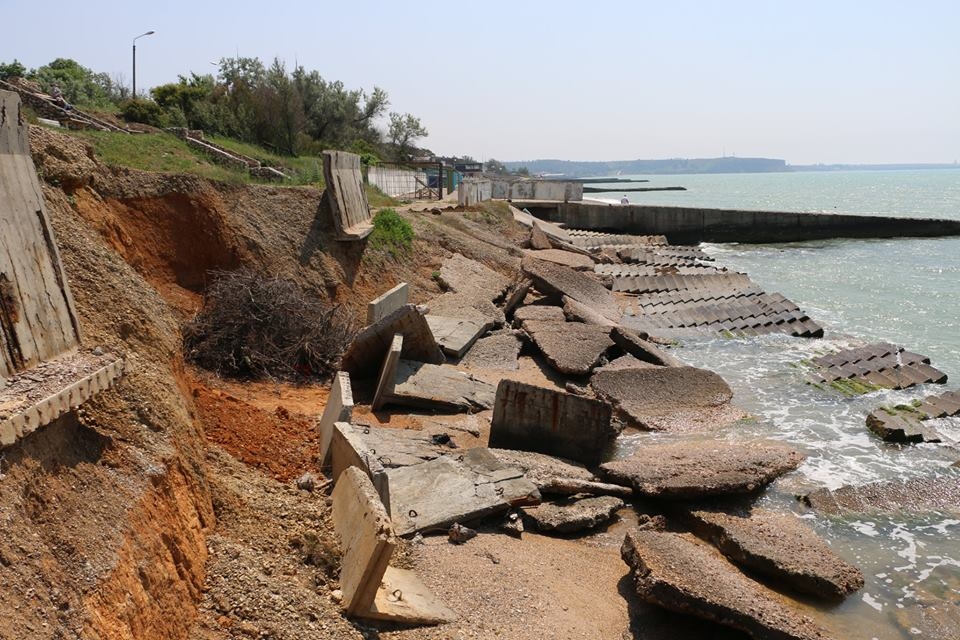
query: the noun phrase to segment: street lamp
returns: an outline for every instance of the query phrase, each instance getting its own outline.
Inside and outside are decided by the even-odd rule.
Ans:
[[[142,37],[153,35],[156,31],[150,30],[138,36],[133,39],[132,53],[132,57],[133,65],[132,64],[133,77],[132,98],[136,100],[136,40]]]

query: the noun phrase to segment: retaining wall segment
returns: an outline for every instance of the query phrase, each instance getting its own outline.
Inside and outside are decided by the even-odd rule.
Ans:
[[[323,168],[326,185],[327,202],[332,212],[334,225],[337,231],[339,239],[349,241],[362,240],[373,231],[372,217],[364,188],[360,164],[360,156],[342,151],[324,151],[322,155],[323,159]]]
[[[334,377],[325,407],[319,423],[320,443],[320,458],[321,466],[325,468],[331,464],[331,442],[333,435],[335,423],[340,422],[350,423],[352,417],[353,401],[352,390],[349,373],[339,370]]]
[[[731,210],[647,205],[607,205],[583,203],[545,203],[525,203],[532,213],[538,217],[575,228],[598,230],[614,229],[633,234],[663,234],[672,244],[696,244],[700,242],[726,242],[759,243],[788,242],[835,238],[944,237],[960,235],[960,221],[834,214]]]
[[[367,312],[367,325],[372,325],[379,321],[402,306],[408,303],[409,293],[409,287],[407,283],[400,283],[372,301],[368,303]]]
[[[489,441],[489,447],[537,452],[591,464],[598,464],[617,433],[611,422],[611,407],[602,401],[577,396],[561,391],[534,386],[510,380],[501,380],[497,389]]]
[[[29,151],[26,121],[17,94],[0,90],[0,223],[0,377],[10,376],[16,371],[34,366],[78,346],[80,334],[71,294],[65,277],[37,175]]]

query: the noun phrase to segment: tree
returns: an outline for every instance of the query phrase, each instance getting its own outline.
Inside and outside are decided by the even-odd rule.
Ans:
[[[27,71],[26,67],[15,58],[11,63],[0,63],[0,80],[5,80],[11,77],[23,77],[26,75]]]
[[[301,97],[294,82],[288,75],[284,65],[279,59],[275,58],[273,63],[267,71],[262,84],[256,91],[257,133],[261,142],[266,142],[278,148],[289,155],[297,155],[299,135],[304,128],[306,120]]]
[[[390,142],[394,147],[397,159],[401,160],[409,158],[413,142],[428,135],[428,132],[419,119],[409,113],[401,114],[392,111],[389,115],[390,122],[388,132]]]
[[[485,171],[489,173],[500,174],[504,174],[508,172],[506,166],[502,163],[492,158],[487,160],[485,164]]]
[[[307,121],[306,130],[310,137],[327,145],[343,148],[350,145],[357,139],[363,139],[369,142],[379,142],[379,136],[372,122],[384,113],[389,104],[387,93],[376,86],[368,96],[363,90],[348,90],[341,81],[328,82],[316,71],[306,71],[301,65],[292,74],[293,82],[302,99],[303,111]]]
[[[81,105],[98,106],[104,106],[110,104],[119,94],[108,74],[104,73],[95,73],[72,59],[59,58],[29,73],[29,79],[36,81],[48,92],[54,85],[58,85],[64,96],[69,102]]]

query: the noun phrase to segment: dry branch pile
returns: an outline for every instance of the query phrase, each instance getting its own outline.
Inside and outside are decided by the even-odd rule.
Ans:
[[[289,380],[313,376],[323,376],[336,370],[337,362],[355,334],[355,320],[347,309],[324,301],[304,289],[294,281],[246,269],[212,272],[212,282],[205,295],[203,307],[196,317],[184,327],[184,347],[187,359],[199,366],[222,375],[244,378],[273,378]]]

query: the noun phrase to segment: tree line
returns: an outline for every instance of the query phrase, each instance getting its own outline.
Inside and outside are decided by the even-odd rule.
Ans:
[[[185,127],[261,145],[286,155],[316,154],[327,148],[347,149],[361,154],[368,161],[376,157],[406,159],[419,151],[414,145],[429,134],[419,119],[412,114],[390,111],[388,93],[378,86],[369,91],[348,88],[342,81],[324,79],[319,72],[299,65],[290,72],[278,57],[268,66],[258,58],[235,57],[220,59],[216,74],[191,74],[151,89],[149,96],[130,96],[123,82],[93,71],[72,60],[60,58],[31,71],[15,60],[11,63],[0,63],[0,80],[15,76],[35,82],[48,93],[54,84],[59,86],[66,100],[80,107],[116,111],[127,120],[159,127]],[[385,117],[386,129],[377,126]]]

